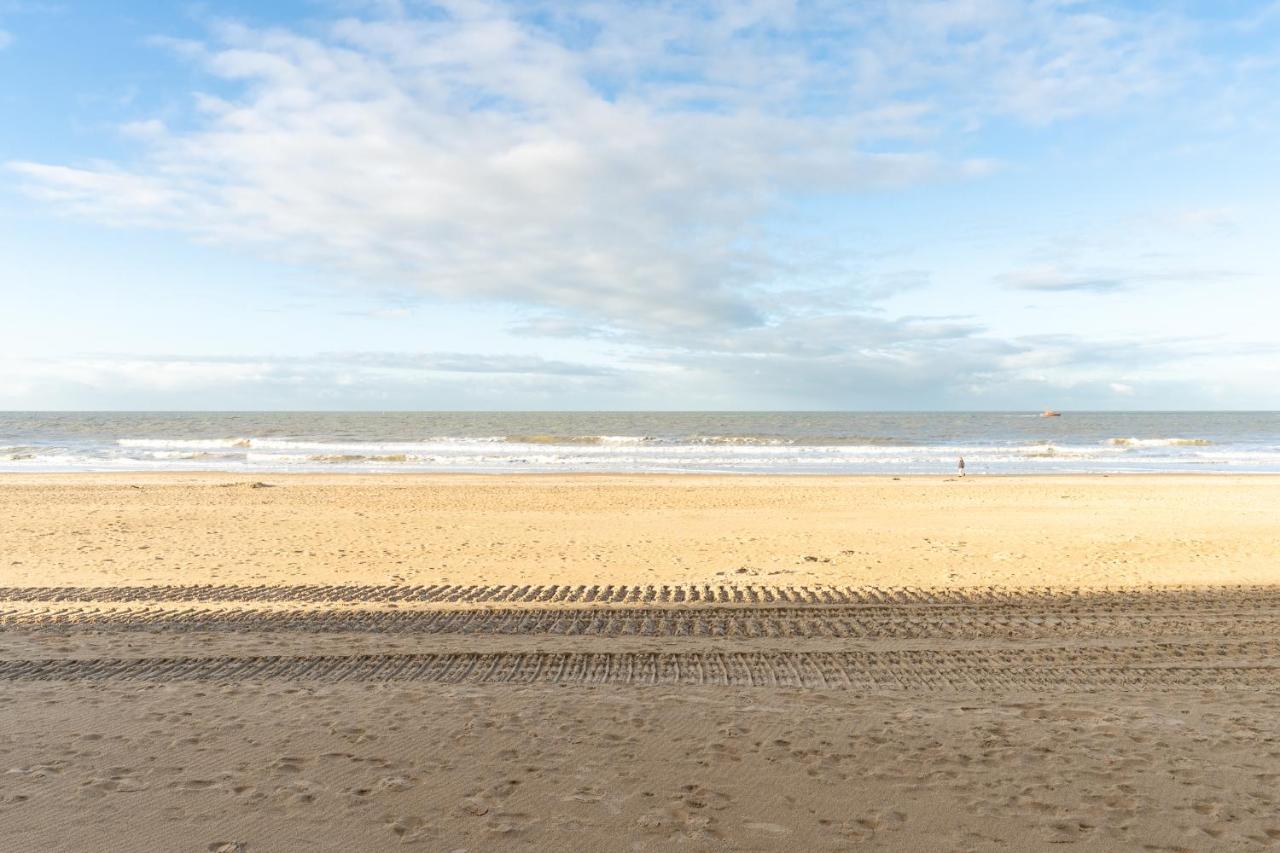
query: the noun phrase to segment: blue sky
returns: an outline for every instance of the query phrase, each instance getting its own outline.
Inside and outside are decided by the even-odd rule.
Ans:
[[[1019,2],[718,3],[240,2],[107,4],[0,1],[0,408],[707,409],[1276,408],[1280,374],[1280,247],[1280,2],[1155,3]]]

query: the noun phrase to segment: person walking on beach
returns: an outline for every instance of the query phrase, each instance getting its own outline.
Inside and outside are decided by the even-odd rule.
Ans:
[[[958,464],[958,477],[965,477],[965,462],[963,457],[959,457]]]

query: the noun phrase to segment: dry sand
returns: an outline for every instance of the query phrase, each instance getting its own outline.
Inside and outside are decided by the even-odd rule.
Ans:
[[[757,477],[264,477],[267,489],[228,474],[0,477],[0,835],[13,850],[584,850],[1060,850],[1259,850],[1280,847],[1280,477],[809,478]]]
[[[268,476],[268,488],[252,488],[244,477],[156,475],[0,476],[0,573],[5,585],[228,584],[641,584],[712,583],[749,578],[775,585],[814,584],[940,588],[981,586],[1083,588],[1150,585],[1271,583],[1280,560],[1280,477],[1215,476],[887,478],[642,476]]]

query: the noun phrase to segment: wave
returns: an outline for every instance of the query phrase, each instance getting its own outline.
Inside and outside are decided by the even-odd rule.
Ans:
[[[528,445],[452,447],[448,451],[412,453],[326,453],[166,451],[130,451],[127,455],[104,448],[60,448],[37,452],[0,454],[0,470],[17,471],[273,471],[407,471],[534,472],[538,471],[782,473],[949,474],[955,470],[957,456],[965,456],[969,473],[1084,473],[1207,470],[1280,473],[1280,447],[1263,449],[1238,446],[1175,448],[1163,453],[1133,453],[1121,446],[953,447],[903,448],[672,446],[613,448],[594,446],[559,447]]]
[[[251,438],[199,439],[167,439],[145,438],[118,438],[116,444],[121,447],[150,448],[163,448],[205,450],[231,448],[247,448],[253,445]]]
[[[871,452],[909,448],[917,452],[928,453],[934,451],[979,453],[999,450],[991,446],[922,445],[914,441],[884,436],[834,436],[786,437],[751,435],[697,435],[681,437],[658,437],[646,435],[584,435],[514,434],[503,436],[439,436],[410,441],[357,441],[239,437],[216,439],[120,438],[115,442],[118,447],[153,452],[239,450],[300,452],[335,457],[447,452],[453,449],[491,445],[581,448],[656,447],[679,448],[735,448],[754,449],[785,448]],[[1122,449],[1142,449],[1164,447],[1205,447],[1215,445],[1211,440],[1199,438],[1153,438],[1115,437],[1102,442],[1103,447]],[[1082,445],[1069,449],[1037,440],[1017,451],[1032,455],[1077,455],[1099,445]]]
[[[194,450],[190,451],[178,450],[165,450],[163,451],[151,451],[145,455],[149,458],[159,460],[190,460],[224,458],[235,458],[235,456],[226,454],[219,454],[207,451]]]
[[[920,442],[891,436],[848,435],[842,436],[805,436],[789,438],[769,436],[716,435],[718,436],[696,436],[688,440],[692,444],[719,446],[721,445],[736,446],[838,447],[873,447],[902,448],[919,446]]]
[[[1026,458],[1063,458],[1086,459],[1099,458],[1114,455],[1115,451],[1108,452],[1095,446],[1066,446],[1043,443],[1017,449],[1017,455]],[[981,455],[982,451],[974,455]]]
[[[346,454],[361,455],[385,453],[393,454],[402,453],[428,452],[434,449],[497,444],[506,440],[502,437],[432,437],[414,441],[361,441],[254,438],[249,446],[256,451],[309,452],[315,454],[338,455]]]
[[[480,445],[506,445],[588,447],[670,446],[675,447],[850,447],[912,447],[919,443],[910,440],[883,436],[819,436],[785,437],[762,435],[698,435],[661,437],[649,435],[612,435],[512,434],[501,436],[433,436],[415,440],[359,441],[289,438],[241,437],[211,439],[121,438],[114,441],[118,447],[151,450],[214,450],[305,451],[335,455],[377,453],[404,453]]]
[[[550,445],[620,445],[643,444],[658,440],[647,436],[578,435],[571,436],[544,434],[533,434],[531,435],[511,435],[503,437],[502,441],[506,443],[519,444]]]
[[[1207,439],[1191,438],[1164,438],[1144,439],[1119,437],[1110,439],[1104,443],[1114,446],[1139,448],[1156,447],[1188,447],[1211,446],[1215,443]]]
[[[654,431],[640,435],[640,425],[583,423],[557,430],[556,422],[526,421],[508,430],[480,424],[468,428],[491,434],[414,436],[410,428],[371,434],[359,429],[309,429],[302,423],[295,432],[240,423],[169,430],[135,425],[120,433],[71,438],[61,435],[9,433],[0,447],[0,470],[951,473],[963,455],[970,474],[1219,470],[1280,472],[1280,443],[1265,429],[1237,438],[1216,434],[1210,426],[1134,424],[1063,434],[1037,428],[1020,433],[972,430],[963,424],[937,423],[935,436],[869,423],[862,431],[799,421],[774,431],[720,422],[689,423],[685,419],[649,427]],[[1124,437],[1125,430],[1150,434],[1166,429],[1183,436]]]

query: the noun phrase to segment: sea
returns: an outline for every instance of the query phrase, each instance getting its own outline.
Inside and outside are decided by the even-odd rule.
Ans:
[[[1280,473],[1280,412],[1066,412],[1055,418],[1021,412],[0,412],[0,472],[214,471],[241,472],[661,472],[828,474],[936,474],[954,472],[963,456],[968,474],[1197,472]]]

